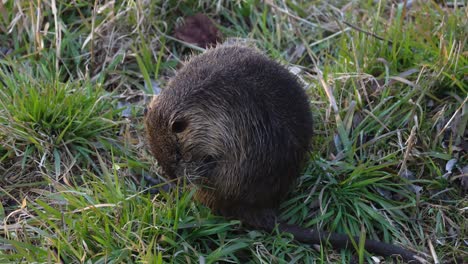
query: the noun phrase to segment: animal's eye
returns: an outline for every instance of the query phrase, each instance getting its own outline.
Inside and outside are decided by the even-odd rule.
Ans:
[[[178,120],[173,123],[171,128],[173,133],[180,133],[184,131],[187,127],[188,126],[188,122],[184,120]]]
[[[148,112],[148,108],[146,106],[143,111],[144,115],[145,116],[146,116]]]

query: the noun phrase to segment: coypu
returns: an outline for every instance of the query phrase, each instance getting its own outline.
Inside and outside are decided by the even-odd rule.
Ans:
[[[252,48],[235,45],[222,45],[193,58],[181,69],[159,96],[155,97],[145,112],[145,119],[149,146],[165,176],[172,179],[183,178],[198,186],[195,197],[199,201],[209,207],[216,213],[228,218],[233,218],[255,228],[271,231],[279,224],[279,230],[292,233],[297,240],[312,244],[329,243],[336,248],[351,248],[352,240],[359,241],[358,237],[351,238],[346,235],[311,230],[297,226],[277,222],[277,211],[281,201],[289,191],[300,174],[307,155],[312,135],[312,115],[305,92],[294,75],[283,67]],[[403,259],[417,261],[413,252],[396,246],[366,239],[365,250],[384,256],[400,255]]]

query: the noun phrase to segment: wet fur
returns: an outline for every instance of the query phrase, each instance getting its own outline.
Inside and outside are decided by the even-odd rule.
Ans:
[[[290,190],[300,173],[306,158],[312,134],[312,116],[306,94],[294,76],[277,63],[253,49],[240,46],[221,46],[194,57],[182,68],[160,95],[150,103],[146,117],[147,134],[151,150],[167,177],[172,178],[183,177],[197,186],[196,199],[224,217],[239,219],[250,226],[271,231],[276,225],[277,210],[281,201]],[[291,233],[299,240],[311,243],[320,243],[324,237],[337,239],[330,239],[331,244],[343,248],[347,248],[350,241],[349,237],[343,235],[314,232],[300,227],[280,224],[280,229]],[[404,258],[411,259],[411,252],[395,247],[401,251]],[[396,252],[373,251],[385,255],[390,255]]]

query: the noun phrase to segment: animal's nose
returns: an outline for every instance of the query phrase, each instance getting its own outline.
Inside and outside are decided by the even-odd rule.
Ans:
[[[147,115],[148,109],[146,106],[143,111],[145,117]]]

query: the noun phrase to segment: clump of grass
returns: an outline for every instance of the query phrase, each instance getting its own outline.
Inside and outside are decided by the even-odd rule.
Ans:
[[[399,6],[388,6],[359,4],[346,17],[347,21],[359,26],[358,30],[349,30],[339,38],[325,58],[320,57],[318,63],[323,64],[317,76],[305,74],[319,89],[309,93],[319,106],[322,100],[330,103],[329,108],[315,108],[319,119],[317,123],[319,134],[314,145],[322,157],[328,157],[326,162],[318,161],[312,174],[303,177],[303,187],[285,207],[284,217],[297,221],[310,218],[309,207],[319,207],[321,215],[310,221],[308,225],[319,223],[330,229],[359,234],[361,222],[369,237],[398,238],[401,243],[425,249],[434,246],[428,238],[440,237],[441,233],[452,233],[438,252],[432,251],[432,256],[448,259],[453,258],[453,251],[465,256],[467,252],[461,249],[463,235],[455,235],[452,230],[463,233],[464,217],[449,208],[455,204],[463,203],[462,191],[454,180],[451,187],[444,178],[445,166],[450,159],[460,160],[459,171],[466,165],[461,143],[466,127],[466,118],[460,111],[466,103],[466,86],[465,81],[468,62],[463,54],[467,39],[458,26],[468,21],[457,9],[444,9],[432,2],[407,8]],[[434,206],[452,224],[444,226],[442,218],[434,219],[428,212],[434,213]],[[450,131],[444,131],[450,124],[450,119],[459,121],[451,126]],[[440,193],[444,193],[436,201],[432,198]],[[360,16],[359,12],[375,15],[367,16]],[[440,208],[438,204],[445,204],[445,210]],[[418,209],[428,206],[428,211]],[[436,233],[433,226],[440,227]],[[377,39],[376,34],[384,37]]]
[[[102,167],[103,175],[83,174],[83,185],[72,187],[51,181],[56,192],[43,191],[40,198],[26,200],[22,209],[12,213],[9,217],[21,216],[20,222],[23,228],[16,230],[14,225],[8,225],[0,230],[0,235],[5,230],[9,230],[0,241],[8,245],[13,254],[1,255],[0,260],[15,261],[22,259],[29,262],[38,262],[49,261],[71,263],[83,261],[131,263],[142,262],[160,263],[171,262],[180,263],[199,262],[212,263],[218,261],[243,262],[252,258],[269,262],[276,260],[281,263],[290,259],[313,259],[316,253],[307,248],[290,244],[292,237],[270,236],[255,231],[250,233],[236,231],[239,221],[227,221],[219,217],[213,217],[209,209],[193,202],[193,190],[181,192],[175,187],[170,194],[163,191],[152,197],[147,193],[137,190],[132,182],[123,181],[117,170],[109,171]],[[18,237],[27,237],[27,241],[18,241]]]
[[[100,148],[99,144],[116,141],[112,137],[117,123],[113,121],[116,111],[112,107],[112,100],[97,85],[84,81],[78,81],[60,82],[55,74],[40,66],[34,69],[27,66],[3,67],[0,71],[1,80],[0,87],[0,111],[4,114],[0,115],[0,135],[3,147],[16,153],[16,157],[22,159],[23,169],[25,164],[39,162],[38,167],[47,167],[60,176],[63,162],[79,161],[90,160],[90,154],[95,149]]]

